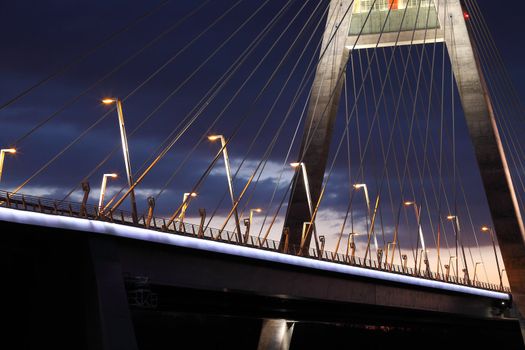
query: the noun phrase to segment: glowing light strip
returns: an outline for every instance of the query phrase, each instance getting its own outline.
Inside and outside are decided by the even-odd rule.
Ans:
[[[255,259],[320,270],[405,284],[413,286],[430,288],[502,300],[510,300],[510,294],[442,282],[358,267],[334,263],[313,259],[295,256],[269,251],[183,236],[106,222],[31,212],[5,208],[0,208],[0,221],[6,221],[16,223],[73,230],[128,238],[188,248],[197,249]]]

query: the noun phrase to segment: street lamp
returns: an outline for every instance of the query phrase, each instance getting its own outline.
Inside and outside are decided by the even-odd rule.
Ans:
[[[320,252],[319,257],[321,259],[323,259],[323,255],[325,246],[325,237],[326,236],[323,235],[319,236],[319,240],[321,244]]]
[[[213,142],[217,140],[221,140],[221,147],[224,159],[225,166],[228,184],[232,205],[234,208],[234,212],[235,222],[239,243],[242,241],[242,236],[236,202],[233,186],[233,181],[232,179],[229,158],[226,145],[226,141],[223,135],[208,135],[208,140]]]
[[[473,280],[474,285],[476,283],[477,271],[477,266],[484,263],[481,262],[476,262],[475,265]]]
[[[393,247],[390,264],[393,265],[394,261],[395,250],[397,245],[398,239],[399,225],[401,209],[403,206],[403,202],[400,202],[397,213],[394,229],[394,234],[392,242],[393,243]]]
[[[458,218],[454,215],[448,215],[446,220],[453,221],[454,224],[453,228],[454,227],[456,251],[456,256],[453,257],[456,258],[456,265],[455,263],[456,269],[456,277],[460,278],[459,277],[459,263],[457,258],[458,252],[458,240],[459,224],[458,220],[455,219]]]
[[[104,200],[107,184],[107,180],[108,178],[112,178],[114,179],[118,177],[118,175],[114,173],[110,173],[108,174],[104,174],[102,180],[100,192],[98,210],[99,208],[99,213],[102,213],[104,208]]]
[[[459,239],[461,232],[460,227],[459,220],[458,216],[454,215],[448,215],[447,218],[449,221],[453,221],[456,241],[456,256],[457,258],[459,248],[460,238]],[[466,257],[463,245],[461,242],[461,247],[463,258],[465,274],[467,280],[467,284],[470,281]],[[456,259],[456,273],[458,273],[459,269],[458,270],[459,266],[458,259]]]
[[[254,209],[250,209],[249,219],[250,221],[250,226],[251,226],[253,218],[253,214],[254,212],[259,213],[263,212],[261,208],[256,208]]]
[[[300,167],[302,173],[303,181],[307,198],[308,207],[310,215],[310,218],[313,219],[313,206],[310,189],[308,177],[305,163],[303,162],[294,162],[289,165],[296,169]],[[315,241],[317,249],[319,249],[317,239],[317,234],[316,230],[315,223],[313,223],[313,228],[315,239]],[[304,241],[302,242],[301,243],[301,250],[302,250],[304,242],[306,241],[306,237],[304,237]]]
[[[369,194],[368,189],[366,184],[362,183],[360,184],[355,184],[353,185],[354,189],[358,190],[362,188],[364,193],[367,207],[367,218],[368,216],[367,223],[367,227],[368,225],[368,220],[370,220],[372,214],[371,212]],[[379,250],[378,249],[378,245],[377,236],[374,229],[374,232],[372,232],[374,240],[374,246],[377,254]]]
[[[385,257],[385,263],[390,269],[392,264],[390,264],[388,260],[390,252],[391,252],[392,257],[394,254],[395,245],[394,242],[387,242]]]
[[[418,263],[417,270],[417,271],[418,276],[421,272],[421,266],[423,262],[425,265],[425,275],[430,276],[431,274],[431,272],[428,257],[428,250],[425,250],[421,249],[420,251],[419,265]],[[416,253],[416,255],[419,254],[419,253]]]
[[[3,169],[4,160],[5,156],[6,153],[11,154],[15,154],[17,149],[11,148],[7,149],[1,149],[0,152],[0,181],[1,181]]]
[[[446,270],[446,280],[448,281],[450,273],[450,269],[453,267],[452,262],[452,260],[455,260],[457,262],[457,257],[455,256],[450,256],[449,259],[449,264],[445,266]],[[458,271],[456,270],[455,271],[456,277],[458,277],[457,272]],[[457,265],[456,263],[456,268],[457,269]]]
[[[482,226],[481,229],[482,232],[488,232],[491,238],[492,243],[496,261],[498,272],[500,282],[500,286],[501,288],[503,287],[502,278],[502,274],[500,270],[499,260],[498,257],[496,249],[494,234],[493,230],[490,227],[486,226]]]
[[[133,186],[133,181],[130,158],[126,131],[125,127],[123,111],[122,106],[122,101],[117,98],[106,98],[101,101],[107,105],[115,103],[116,105],[119,123],[120,132],[122,147],[124,161],[125,165],[128,184],[130,188]],[[130,194],[131,206],[133,222],[136,223],[138,222],[137,209],[135,195],[134,190],[131,190]]]
[[[360,234],[353,232],[352,231],[349,235],[347,245],[346,255],[348,258],[348,253],[350,249],[351,251],[351,262],[354,263],[355,261],[355,253],[356,249],[355,240],[355,236],[359,236]]]
[[[428,257],[423,234],[422,229],[420,213],[420,207],[417,206],[416,202],[412,201],[406,201],[403,203],[405,207],[412,206],[414,207],[415,214],[417,222],[419,239],[421,241],[422,253],[421,259],[422,259],[428,263]],[[415,268],[416,267],[417,269],[417,262],[418,254],[416,254]],[[417,253],[418,244],[416,244],[416,251]],[[428,267],[427,265],[427,269],[428,271]]]
[[[468,274],[468,270],[465,268],[463,268],[462,271],[464,274],[464,275],[463,279],[469,283],[470,281]]]
[[[450,269],[450,265],[446,264],[444,265],[445,271],[445,276],[444,276],[446,281],[448,281],[448,278]]]
[[[246,229],[244,240],[245,244],[248,241],[250,229],[252,225],[253,219],[253,215],[255,212],[258,213],[262,212],[262,209],[260,208],[253,208],[255,209],[250,209],[249,213],[249,217],[247,221],[246,223],[245,221]]]
[[[377,251],[377,255],[378,267],[381,268],[382,268],[382,264],[383,250],[384,249],[380,248]],[[385,264],[386,266],[386,263]]]
[[[197,193],[192,192],[190,193],[184,193],[183,197],[183,201],[181,209],[181,211],[178,218],[179,220],[179,230],[183,230],[184,226],[183,223],[185,216],[186,211],[189,203],[188,198],[191,197],[196,197],[197,195]]]

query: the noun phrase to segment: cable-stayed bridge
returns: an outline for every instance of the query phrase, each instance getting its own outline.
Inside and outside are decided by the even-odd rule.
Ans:
[[[308,324],[343,324],[362,329],[403,330],[410,337],[422,336],[421,329],[448,329],[443,345],[468,339],[472,344],[522,346],[519,330],[525,308],[525,250],[523,220],[523,150],[519,136],[523,126],[521,101],[476,1],[422,0],[240,1],[194,3],[146,41],[126,50],[124,59],[96,74],[96,78],[60,102],[46,115],[16,124],[24,113],[15,110],[62,79],[145,24],[150,25],[177,3],[161,2],[37,82],[14,93],[0,105],[0,114],[21,113],[15,122],[9,122],[0,157],[0,211],[9,275],[23,299],[32,298],[31,284],[54,306],[28,302],[28,310],[59,313],[69,334],[64,342],[82,342],[86,347],[130,349],[155,343],[145,320],[185,323],[193,314],[208,315],[202,325],[215,327],[212,315],[250,320],[255,333],[233,346],[276,349],[309,347]],[[49,136],[59,138],[62,115],[83,110],[88,103],[97,107],[100,116],[77,122],[64,143],[49,143]],[[161,45],[180,31],[185,33],[167,59]],[[149,66],[139,80],[122,89],[121,80],[129,81],[142,66]],[[189,337],[183,341],[198,347],[208,342]],[[58,298],[52,290],[70,290],[70,296]],[[15,329],[24,323],[13,312]],[[37,316],[31,326],[43,323]],[[449,331],[459,325],[464,331]]]

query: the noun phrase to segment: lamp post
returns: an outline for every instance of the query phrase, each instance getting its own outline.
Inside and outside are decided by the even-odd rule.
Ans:
[[[449,264],[447,265],[448,267],[446,273],[446,280],[448,281],[450,273],[450,269],[453,268],[452,261],[453,260],[455,260],[457,263],[457,257],[455,256],[450,256],[449,259]],[[458,277],[457,272],[457,270],[455,270],[456,277]],[[456,263],[456,267],[457,269],[457,265]]]
[[[462,254],[463,258],[465,274],[467,282],[467,284],[470,280],[469,274],[468,270],[466,257],[463,245],[460,238],[461,231],[459,222],[459,218],[455,215],[450,215],[446,217],[448,220],[453,221],[456,241],[456,256],[457,258],[459,244],[460,245],[461,245]],[[458,259],[456,259],[456,272],[458,273],[459,269],[458,271],[459,266]]]
[[[380,268],[381,270],[382,266],[383,250],[382,248],[381,248],[380,247],[377,251],[377,254],[378,268]]]
[[[310,216],[313,220],[313,205],[311,195],[306,166],[304,162],[294,162],[289,165],[296,169],[300,168],[302,174],[305,191],[307,196],[307,200]],[[317,239],[317,235],[315,223],[314,221],[313,224],[314,240],[318,251],[319,247]],[[304,242],[308,239],[303,234],[303,241],[301,242],[301,246],[300,251],[302,251]],[[303,228],[308,227],[303,225]]]
[[[114,179],[118,177],[118,175],[114,173],[110,173],[108,174],[104,174],[102,180],[100,192],[98,210],[99,208],[99,213],[102,213],[104,209],[104,201],[107,184],[107,180],[108,178],[112,178]]]
[[[130,158],[126,131],[125,127],[124,118],[121,99],[115,98],[106,98],[101,101],[107,105],[115,103],[117,111],[118,116],[122,148],[127,177],[128,185],[131,188],[133,185],[133,181]],[[131,190],[130,195],[132,215],[133,222],[136,223],[138,222],[137,209],[135,195],[134,190]]]
[[[468,270],[465,268],[463,268],[462,271],[464,275],[463,279],[466,281],[467,281],[468,284],[470,284],[470,278],[469,280]]]
[[[427,276],[431,276],[431,271],[428,256],[428,252],[429,251],[425,250],[425,259],[423,260],[426,268],[425,272]]]
[[[403,203],[405,207],[412,206],[414,207],[415,214],[417,222],[418,232],[418,240],[420,240],[421,241],[422,253],[421,259],[428,262],[428,258],[425,243],[423,234],[422,229],[420,214],[420,207],[417,206],[416,202],[412,201],[406,201]],[[418,254],[416,254],[415,268],[417,269],[418,264],[417,260],[418,258]],[[418,244],[416,244],[416,252],[418,248]]]
[[[475,265],[473,280],[473,284],[477,283],[476,282],[477,272],[477,266],[483,263],[481,262],[476,262]]]
[[[482,232],[488,232],[491,238],[492,243],[495,256],[496,264],[497,266],[500,283],[500,288],[504,287],[503,286],[502,279],[502,272],[500,269],[499,261],[496,249],[495,240],[493,231],[490,227],[486,226],[482,226],[481,229]]]
[[[391,268],[392,264],[389,263],[388,260],[390,252],[391,252],[391,255],[394,255],[394,250],[391,248],[395,247],[395,244],[392,242],[387,242],[385,257],[385,263],[389,269]]]
[[[189,199],[191,197],[196,197],[197,195],[198,194],[193,192],[191,193],[184,193],[183,197],[183,201],[181,209],[181,211],[178,218],[179,220],[179,230],[181,230],[182,231],[184,227],[183,223],[184,221],[185,215],[189,202],[188,198]]]
[[[256,208],[254,209],[250,209],[249,216],[250,228],[251,226],[253,221],[253,217],[254,213],[261,213],[262,211],[262,209],[260,208]]]
[[[441,263],[440,247],[441,235],[441,217],[438,221],[437,232],[437,262],[436,260],[437,267],[436,271],[437,273],[438,279],[440,274],[440,269],[442,272]]]
[[[450,265],[446,264],[444,265],[445,271],[445,281],[449,281],[448,280],[450,269]]]
[[[355,240],[355,236],[357,236],[360,234],[353,232],[352,231],[349,235],[348,239],[346,255],[348,256],[349,249],[351,252],[351,262],[354,263],[355,261],[355,253],[356,249]]]
[[[247,222],[245,235],[244,239],[244,243],[248,242],[249,234],[252,224],[253,220],[253,216],[255,212],[258,213],[262,212],[262,209],[260,208],[253,208],[255,209],[250,209],[249,213],[249,217]]]
[[[393,265],[394,260],[395,250],[397,245],[398,237],[399,225],[401,209],[403,206],[403,202],[401,202],[398,207],[394,230],[394,235],[392,243],[393,243],[393,247],[390,264]]]
[[[0,152],[0,181],[1,181],[3,170],[4,160],[6,152],[8,154],[15,154],[17,149],[11,148],[7,149],[1,149]]]
[[[369,194],[368,189],[366,184],[362,183],[360,184],[355,184],[353,185],[354,189],[358,190],[362,188],[365,196],[365,199],[367,207],[367,218],[368,216],[367,223],[368,226],[368,220],[370,220],[372,214],[371,212]],[[378,245],[377,237],[375,230],[371,233],[373,234],[374,242],[374,246],[377,254],[379,250]]]
[[[407,264],[408,256],[406,254],[402,254],[401,258],[402,260],[402,265],[403,271],[404,273],[408,273]]]
[[[325,237],[326,236],[323,235],[319,236],[319,240],[321,244],[320,252],[319,257],[321,259],[323,259],[323,257],[325,246]]]
[[[226,141],[223,135],[211,135],[207,137],[212,142],[217,140],[221,140],[221,147],[223,155],[228,183],[229,191],[232,203],[232,206],[234,206],[234,212],[235,222],[239,243],[243,242],[242,241],[242,236],[237,208],[235,204],[236,204],[236,200],[233,187],[233,181],[232,179],[229,158],[226,145]]]
[[[153,219],[153,215],[156,202],[155,197],[151,196],[150,195],[147,199],[148,207],[148,211],[146,221],[146,227],[150,227],[151,220]],[[156,224],[154,220],[154,224],[156,228]]]

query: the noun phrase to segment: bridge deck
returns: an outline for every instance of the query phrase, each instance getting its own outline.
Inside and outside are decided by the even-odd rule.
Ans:
[[[272,240],[263,240],[251,235],[246,243],[238,244],[236,235],[231,232],[202,227],[186,223],[177,223],[167,226],[164,219],[153,218],[150,228],[145,228],[145,220],[143,216],[135,225],[127,213],[120,211],[109,217],[99,216],[97,208],[93,206],[83,207],[77,203],[58,201],[4,192],[0,192],[0,221],[81,231],[121,237],[230,255],[338,273],[421,287],[474,295],[507,301],[511,299],[510,292],[506,287],[502,289],[496,285],[480,282],[473,283],[453,277],[446,279],[443,275],[425,272],[421,273],[410,268],[404,268],[397,265],[379,264],[374,261],[360,259],[324,251],[320,256],[315,249],[311,249],[309,258],[278,252],[279,243]]]

